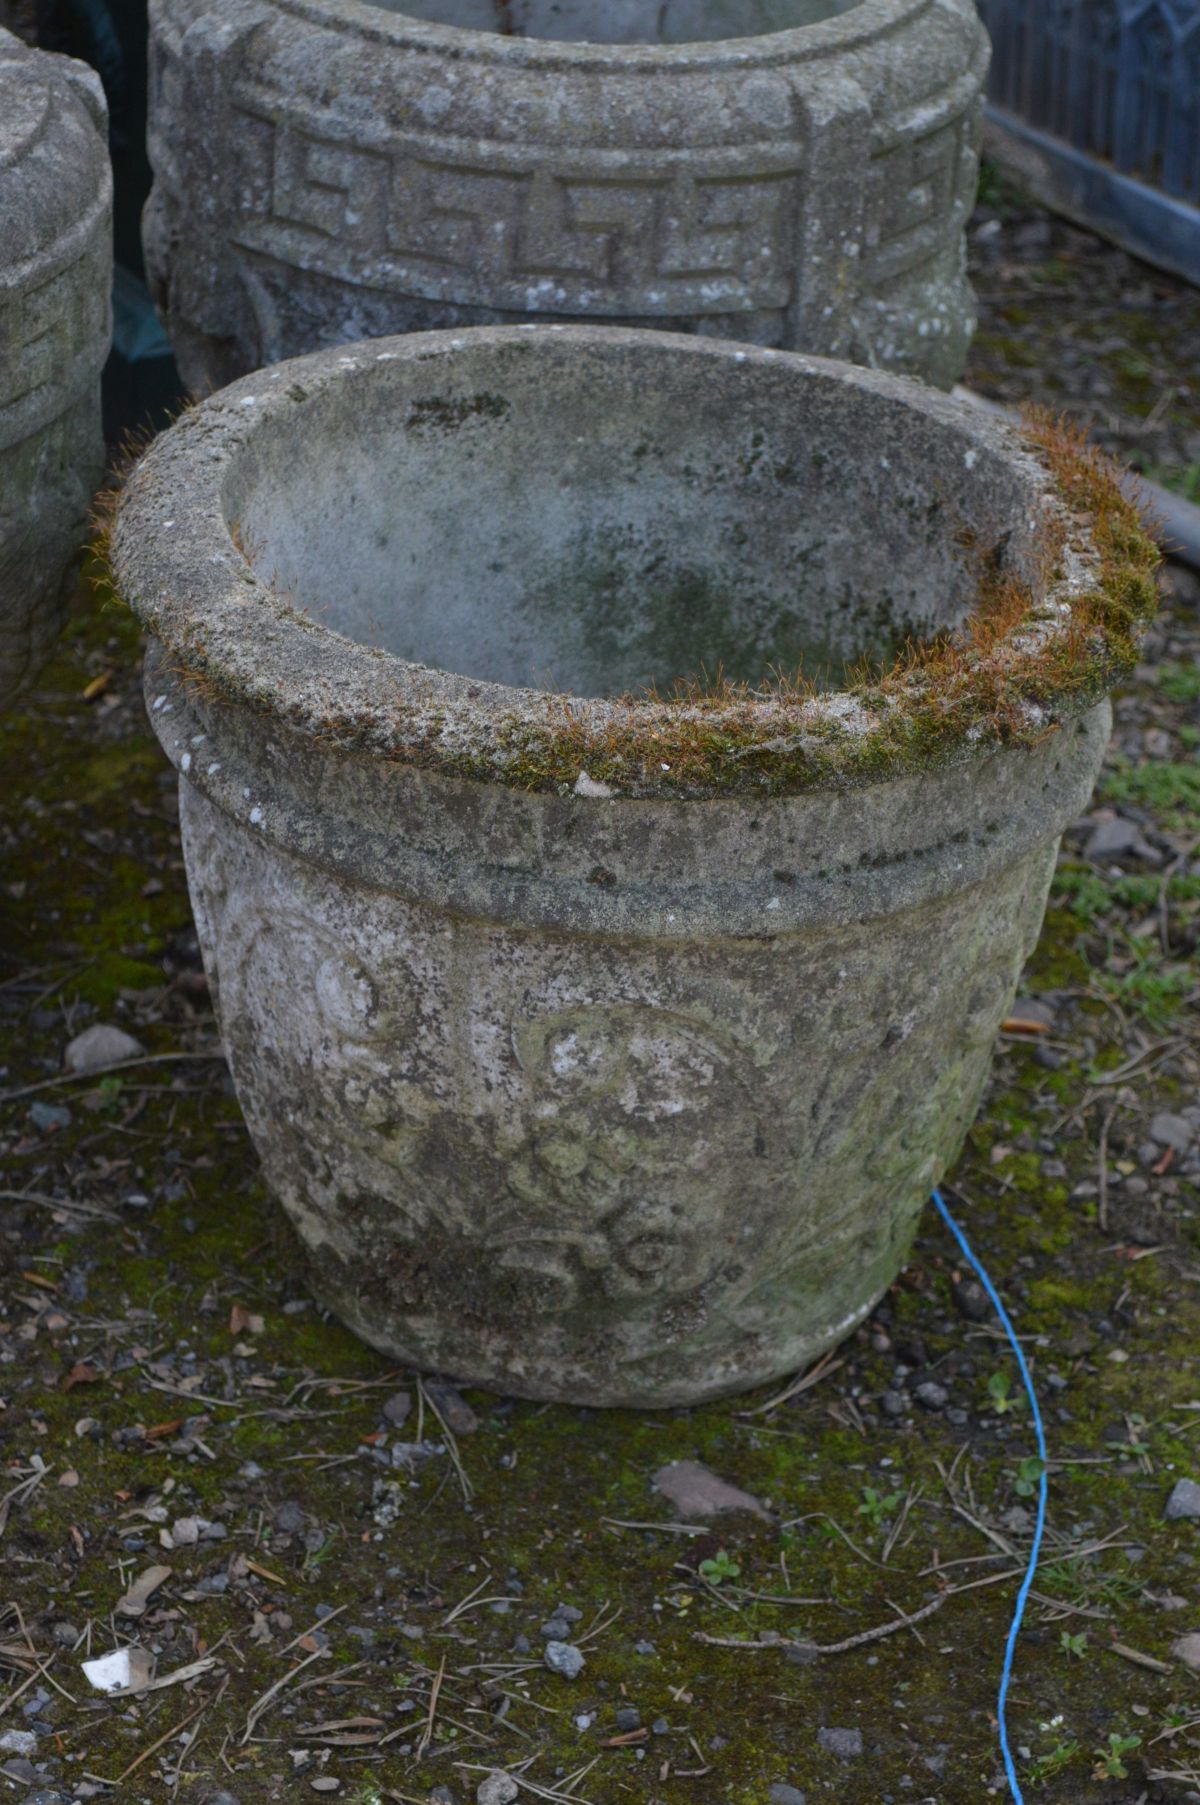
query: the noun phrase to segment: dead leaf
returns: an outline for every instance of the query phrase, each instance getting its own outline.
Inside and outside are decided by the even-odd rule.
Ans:
[[[244,1565],[245,1569],[272,1583],[282,1587],[287,1587],[285,1579],[267,1568],[252,1558],[244,1558]]]
[[[265,1327],[265,1320],[262,1315],[250,1312],[243,1305],[235,1303],[231,1309],[228,1328],[231,1335],[239,1335],[244,1333],[255,1334],[263,1334]]]
[[[653,1477],[652,1484],[676,1509],[685,1521],[713,1516],[728,1511],[745,1510],[769,1521],[768,1514],[759,1501],[750,1494],[724,1481],[700,1463],[692,1461],[675,1461],[660,1469]]]
[[[115,1608],[117,1615],[133,1618],[140,1617],[146,1610],[150,1597],[172,1575],[172,1569],[164,1565],[155,1565],[146,1569],[133,1583]]]
[[[79,1484],[79,1477],[78,1472],[73,1469],[67,1469],[61,1474],[58,1482],[61,1487],[72,1488]]]
[[[1001,1032],[1038,1035],[1050,1032],[1050,1024],[1039,1020],[1017,1016],[1013,1016],[1003,1020],[1001,1024]]]
[[[144,1432],[144,1440],[153,1442],[176,1433],[183,1427],[184,1418],[177,1418],[147,1428]]]
[[[113,681],[113,672],[109,670],[104,670],[88,682],[81,692],[83,701],[89,702],[94,700],[107,690]]]
[[[77,1384],[92,1384],[102,1382],[105,1376],[85,1361],[77,1361],[65,1376],[62,1383],[62,1390],[67,1391]]]

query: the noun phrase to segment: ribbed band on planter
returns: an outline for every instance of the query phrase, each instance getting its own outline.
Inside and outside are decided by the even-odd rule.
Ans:
[[[158,441],[131,478],[114,535],[116,581],[153,637],[146,684],[152,722],[179,772],[188,875],[231,1068],[267,1176],[313,1256],[314,1284],[356,1331],[398,1357],[523,1394],[609,1403],[683,1403],[791,1371],[847,1332],[896,1276],[928,1193],[956,1156],[985,1082],[995,1034],[1038,932],[1061,828],[1086,805],[1105,745],[1110,711],[1094,683],[1028,704],[1025,741],[1005,744],[984,720],[915,757],[888,736],[912,696],[763,689],[622,702],[619,692],[724,659],[734,680],[810,657],[884,656],[893,638],[962,628],[977,604],[981,566],[1029,587],[1029,606],[999,653],[1016,661],[1056,645],[1101,577],[1097,545],[1019,433],[916,384],[822,360],[656,333],[541,326],[375,340],[261,372],[206,401]],[[576,697],[516,686],[548,671]]]
[[[66,602],[65,577],[85,531],[90,500],[103,471],[99,378],[111,335],[111,178],[106,136],[107,114],[99,78],[81,62],[29,48],[10,34],[0,30],[0,705],[38,671],[60,629]]]
[[[974,201],[987,41],[972,0],[508,0],[420,0],[393,8],[343,0],[158,0],[151,13],[150,153],[156,177],[143,228],[148,270],[185,381],[201,394],[270,362],[364,336],[541,318],[646,325],[800,349],[917,374],[947,388],[961,374],[975,311],[965,272],[963,227]]]

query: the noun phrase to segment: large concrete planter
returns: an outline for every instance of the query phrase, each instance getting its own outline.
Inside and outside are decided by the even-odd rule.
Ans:
[[[154,0],[150,148],[156,178],[144,225],[147,259],[185,381],[204,393],[260,365],[362,336],[538,318],[649,325],[803,349],[918,374],[947,387],[960,375],[974,312],[963,261],[963,224],[972,204],[987,41],[972,0],[417,0],[388,7],[351,0]]]
[[[86,527],[90,499],[103,471],[99,379],[110,337],[111,239],[111,181],[106,135],[107,116],[99,78],[80,62],[31,49],[0,30],[0,705],[40,668],[60,628],[66,599],[65,579]]]
[[[521,1393],[613,1403],[692,1400],[773,1378],[846,1334],[897,1274],[928,1191],[954,1158],[976,1109],[997,1029],[1038,931],[1060,831],[1088,800],[1109,724],[1105,677],[1132,645],[1095,622],[1132,620],[1146,597],[1140,567],[1115,578],[1043,465],[1016,433],[916,384],[820,360],[659,333],[529,326],[371,341],[278,366],[223,390],[165,434],[134,474],[115,531],[116,581],[153,636],[146,691],[153,723],[181,775],[182,828],[196,915],[232,1072],[268,1177],[314,1256],[315,1284],[356,1331],[397,1356]],[[778,687],[620,700],[621,692],[723,660],[730,676],[886,650],[896,636],[954,628],[955,647],[845,693]],[[1019,610],[988,636],[977,591],[981,570]]]

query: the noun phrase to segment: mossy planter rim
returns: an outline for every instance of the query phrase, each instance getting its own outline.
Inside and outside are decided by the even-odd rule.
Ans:
[[[932,0],[860,0],[849,12],[763,34],[671,44],[596,44],[582,41],[516,37],[478,29],[425,20],[363,0],[275,0],[280,10],[325,26],[346,29],[414,49],[448,52],[463,61],[494,62],[501,66],[552,69],[578,67],[587,72],[624,74],[669,69],[700,70],[770,65],[807,56],[813,59],[845,49],[928,11]]]
[[[163,648],[167,667],[211,701],[248,707],[316,743],[514,790],[586,793],[625,799],[700,800],[721,796],[795,795],[986,758],[1006,744],[1033,744],[1086,714],[1130,661],[1155,554],[1110,473],[1046,427],[1021,429],[986,417],[918,383],[817,357],[656,332],[554,325],[487,328],[367,341],[280,364],[234,383],[183,417],[141,460],[121,499],[111,547],[117,589]],[[796,378],[831,379],[924,417],[932,429],[954,437],[968,467],[980,456],[1006,462],[1028,491],[1029,528],[1044,557],[1046,576],[1007,604],[1003,625],[981,649],[901,659],[891,673],[871,674],[844,691],[729,688],[704,696],[597,699],[515,687],[410,662],[349,637],[303,613],[254,569],[231,514],[239,460],[266,424],[310,407],[337,384],[366,379],[378,363],[431,366],[477,350],[517,358],[624,347],[672,359],[775,366]],[[1114,559],[1068,482],[1076,464],[1122,515],[1124,552]],[[997,604],[983,573],[978,613]],[[1124,587],[1135,599],[1109,603]]]

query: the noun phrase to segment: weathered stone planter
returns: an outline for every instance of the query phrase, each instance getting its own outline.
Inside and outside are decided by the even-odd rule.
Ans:
[[[315,1258],[315,1285],[357,1331],[397,1356],[521,1393],[613,1403],[694,1400],[775,1377],[843,1336],[897,1274],[928,1191],[954,1158],[976,1108],[997,1029],[1038,931],[1060,831],[1088,800],[1110,720],[1102,689],[1145,597],[1147,548],[1118,497],[1124,566],[1071,514],[1047,468],[1015,432],[915,384],[829,362],[660,333],[534,326],[375,340],[263,371],[205,402],[156,443],[130,483],[115,537],[116,580],[155,640],[146,683],[151,718],[181,776],[182,823],[195,910],[233,1074],[267,1175]],[[620,692],[720,662],[735,680],[811,657],[833,662],[952,627],[956,643],[842,694],[784,685],[621,701]]]
[[[106,135],[106,111],[99,78],[80,62],[30,49],[0,30],[0,705],[40,667],[60,628],[65,604],[64,578],[85,529],[90,498],[103,470],[99,378],[110,337],[111,237],[111,184]]]
[[[159,0],[154,9],[150,147],[156,182],[146,216],[146,256],[185,380],[202,392],[275,360],[367,335],[540,318],[651,325],[803,349],[921,375],[948,387],[961,372],[974,311],[964,272],[962,227],[975,197],[977,139],[988,46],[972,0],[413,0],[389,7],[350,0]]]

